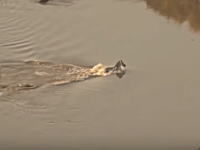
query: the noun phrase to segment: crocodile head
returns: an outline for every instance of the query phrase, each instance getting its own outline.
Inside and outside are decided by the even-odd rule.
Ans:
[[[122,78],[126,71],[126,64],[121,60],[120,60],[114,65],[116,66],[110,67],[106,67],[105,69],[105,73],[110,74],[115,74],[120,78]]]

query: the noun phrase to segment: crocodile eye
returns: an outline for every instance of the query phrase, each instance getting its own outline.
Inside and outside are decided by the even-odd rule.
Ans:
[[[126,65],[127,64],[123,63],[123,66],[126,67]]]

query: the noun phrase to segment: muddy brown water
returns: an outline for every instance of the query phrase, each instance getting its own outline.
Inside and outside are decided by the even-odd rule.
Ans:
[[[121,58],[128,66],[126,74],[121,80],[114,76],[93,79],[82,82],[57,87],[53,86],[45,87],[14,95],[0,96],[0,149],[110,149],[135,149],[197,149],[200,145],[200,136],[199,132],[200,122],[199,116],[200,110],[200,34],[200,2],[196,0],[90,0],[51,0],[43,5],[34,0],[0,0],[0,63],[10,63],[25,60],[38,59],[58,63],[64,63],[94,65],[100,62],[109,65],[113,64]]]

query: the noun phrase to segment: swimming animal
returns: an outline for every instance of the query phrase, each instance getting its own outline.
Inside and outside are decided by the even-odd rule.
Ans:
[[[14,93],[18,91],[22,91],[26,90],[35,89],[37,88],[48,84],[53,85],[59,85],[66,84],[74,82],[81,81],[91,78],[97,77],[101,77],[110,75],[115,74],[120,78],[125,74],[126,70],[126,66],[122,60],[118,61],[114,66],[106,66],[102,64],[98,64],[94,66],[91,67],[87,66],[78,66],[70,64],[56,64],[49,62],[34,60],[30,60],[32,61],[28,61],[13,63],[8,63],[0,64],[0,95],[2,95],[2,93]]]

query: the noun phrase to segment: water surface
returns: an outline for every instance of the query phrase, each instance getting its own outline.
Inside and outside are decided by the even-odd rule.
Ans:
[[[114,76],[103,78],[98,78],[77,83],[58,87],[51,86],[37,89],[28,92],[0,97],[0,120],[1,124],[0,133],[0,144],[2,149],[25,149],[29,148],[38,149],[84,149],[110,148],[165,149],[194,149],[199,147],[200,134],[198,134],[200,123],[199,115],[200,95],[200,72],[199,68],[200,64],[199,56],[200,38],[199,30],[200,4],[199,0],[145,0],[141,1],[129,0],[51,0],[45,4],[41,4],[34,0],[0,0],[0,63],[16,62],[24,60],[38,59],[56,63],[66,63],[90,65],[94,65],[100,62],[109,65],[113,64],[120,59],[124,60],[128,67],[126,75],[120,80]]]

